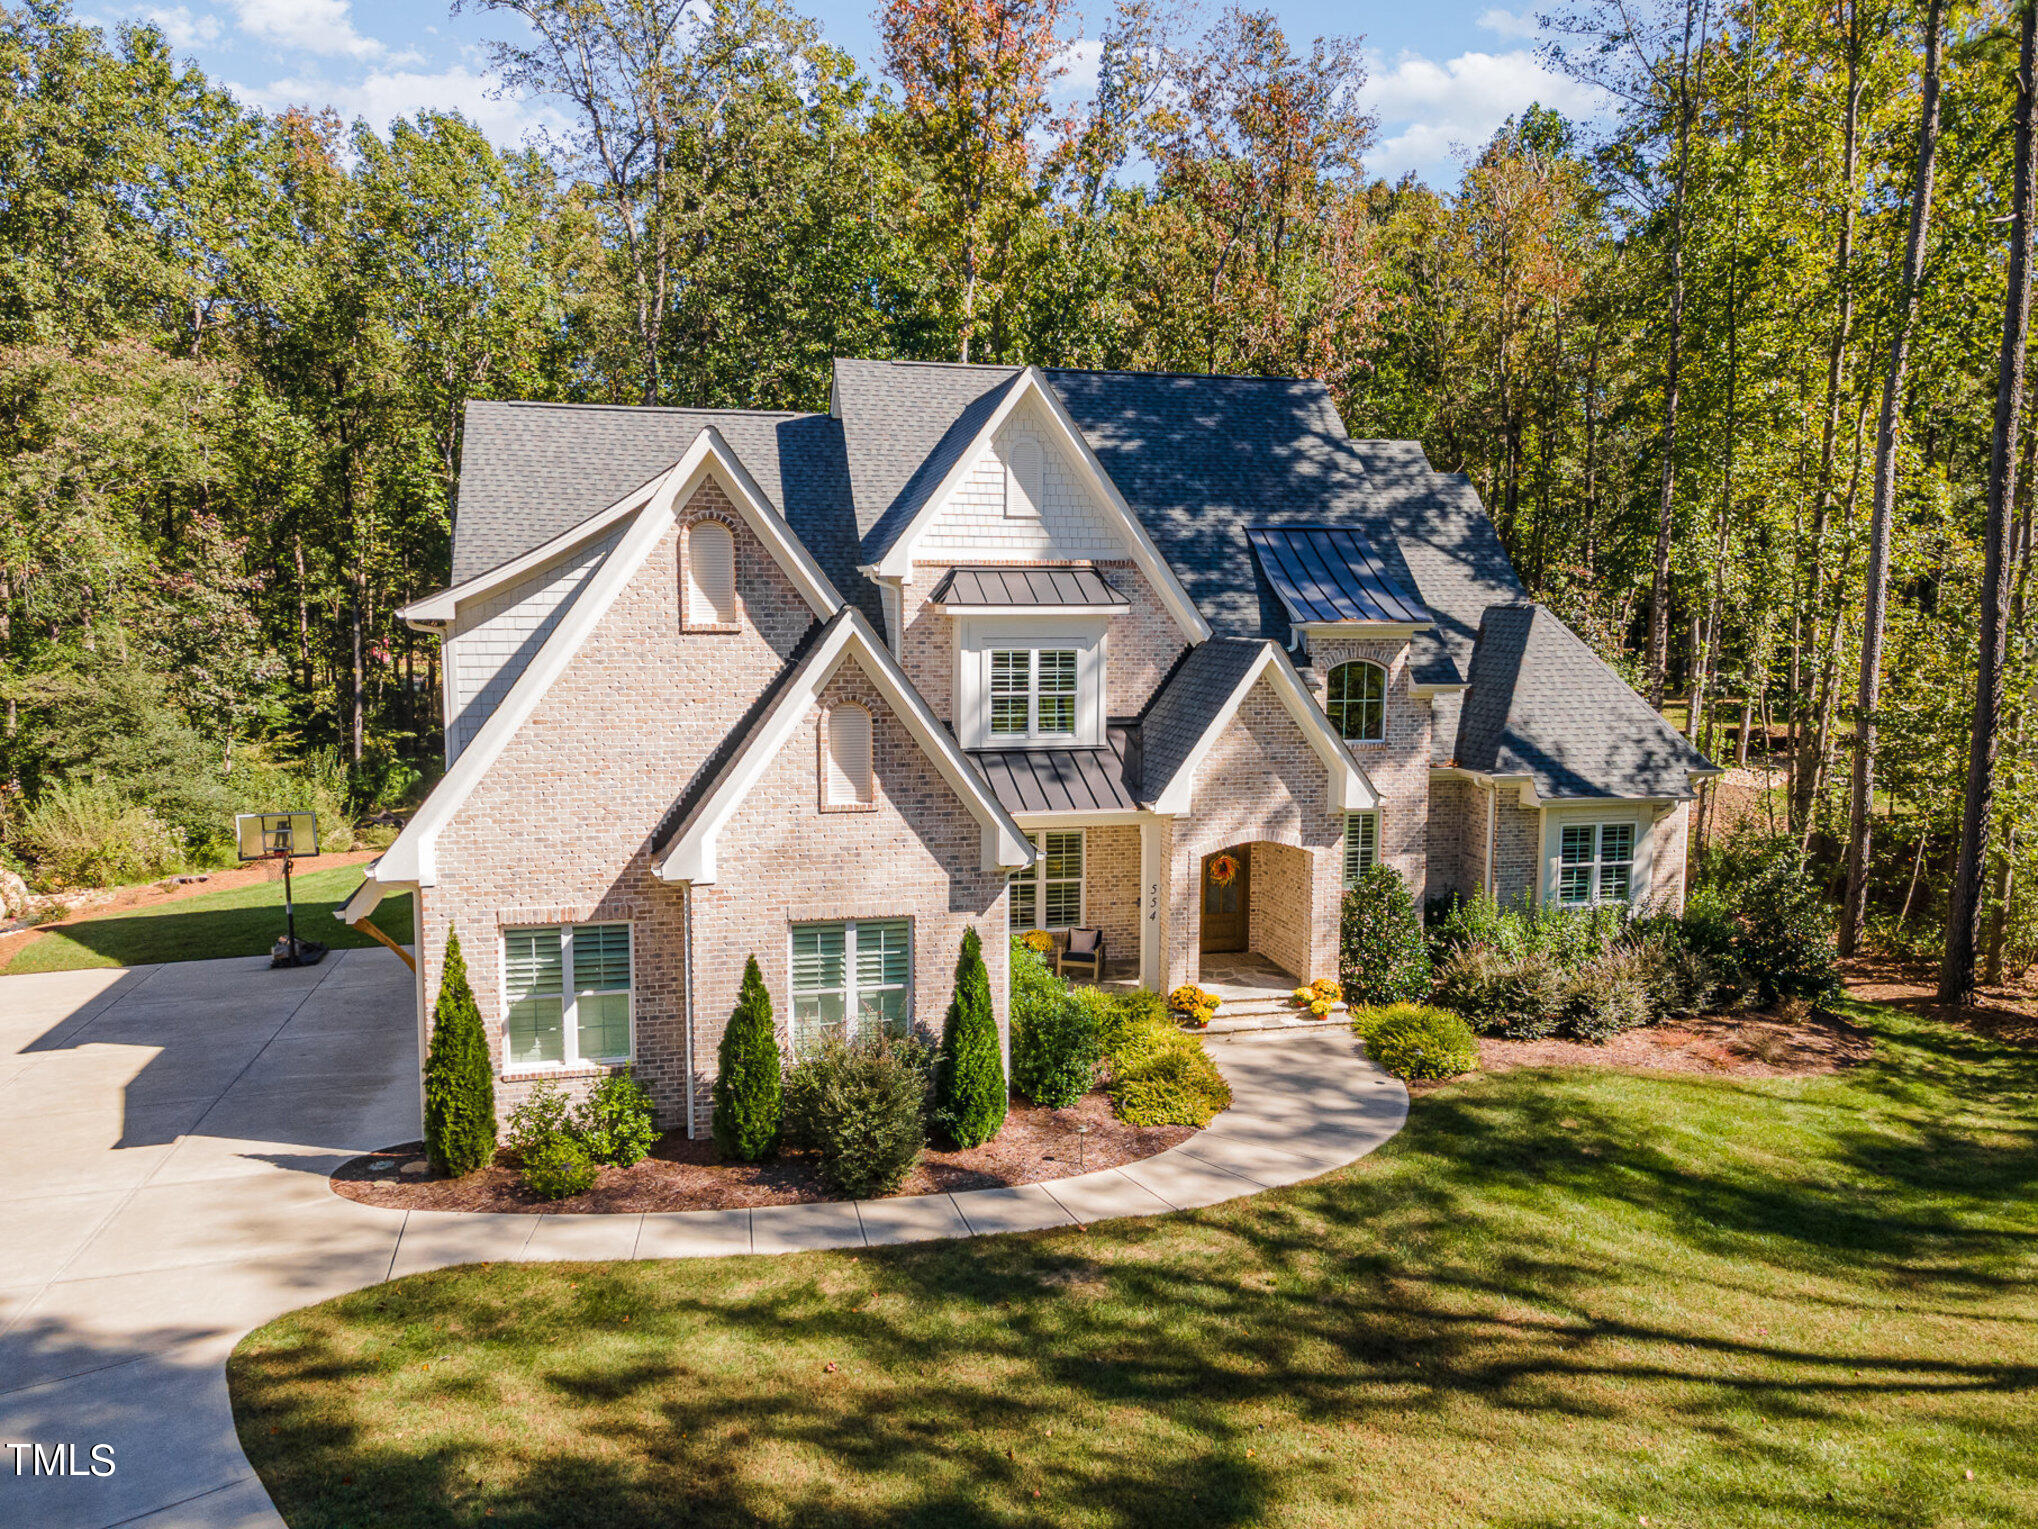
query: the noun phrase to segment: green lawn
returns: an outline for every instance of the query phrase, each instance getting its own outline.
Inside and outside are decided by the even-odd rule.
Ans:
[[[85,920],[41,935],[21,948],[5,969],[5,975],[264,954],[285,930],[281,879],[173,901],[135,912]],[[343,866],[294,877],[296,925],[300,938],[321,941],[338,949],[376,944],[369,936],[339,924],[332,916],[360,885],[364,876],[359,866]],[[372,923],[404,944],[413,937],[410,895],[385,898],[372,917]]]
[[[1316,1182],[1202,1212],[1076,1231],[866,1252],[682,1263],[481,1266],[413,1277],[285,1316],[247,1338],[229,1365],[241,1440],[293,1529],[317,1525],[1098,1525],[1902,1526],[2038,1524],[2038,1127],[2038,1058],[1884,1010],[1857,1010],[1879,1039],[1877,1060],[1844,1077],[1756,1082],[1570,1069],[1479,1078],[1416,1099],[1409,1129],[1372,1158]]]

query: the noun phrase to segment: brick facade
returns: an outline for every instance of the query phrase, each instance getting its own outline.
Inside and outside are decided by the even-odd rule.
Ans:
[[[1417,907],[1422,907],[1431,873],[1429,796],[1432,741],[1431,701],[1411,691],[1407,642],[1314,637],[1310,644],[1310,687],[1319,707],[1325,707],[1331,671],[1344,662],[1369,661],[1387,670],[1384,741],[1348,743],[1349,748],[1380,797],[1379,858],[1400,872],[1408,883]]]
[[[1245,697],[1230,727],[1218,739],[1195,773],[1190,813],[1171,821],[1166,847],[1169,878],[1164,989],[1195,979],[1199,972],[1202,857],[1217,850],[1266,843],[1291,848],[1296,854],[1271,860],[1273,887],[1267,894],[1276,907],[1308,907],[1306,953],[1300,941],[1282,947],[1297,966],[1319,975],[1334,970],[1342,879],[1343,816],[1331,807],[1328,770],[1264,676]],[[1250,899],[1256,912],[1263,899],[1256,858]],[[1299,884],[1304,861],[1308,867],[1306,896]]]
[[[419,895],[422,992],[436,995],[448,935],[458,929],[481,1015],[500,1065],[503,1054],[502,928],[518,925],[626,920],[633,925],[633,1012],[636,1066],[668,1127],[683,1124],[688,1088],[686,892],[657,878],[650,854],[666,817],[815,623],[814,614],[720,490],[710,482],[694,495],[553,685],[438,836],[438,881]],[[745,856],[774,841],[781,856],[774,902],[751,906],[746,924],[717,911],[710,932],[694,1003],[693,1093],[703,1098],[735,986],[722,993],[724,951],[753,944],[780,953],[774,1000],[787,1013],[791,996],[782,975],[787,917],[907,916],[915,918],[916,1013],[940,1015],[963,921],[981,920],[1001,1015],[1005,976],[1003,878],[981,875],[979,827],[930,766],[903,761],[902,748],[918,752],[889,710],[873,705],[876,811],[820,812],[816,749],[810,732],[774,766],[800,779],[767,777],[768,805],[747,801],[723,841],[724,881],[699,893],[704,917],[711,889],[718,904],[743,895]],[[681,631],[680,529],[708,514],[732,527],[743,622],[735,633]],[[497,1107],[506,1115],[541,1076],[581,1088],[607,1068],[498,1074]],[[885,908],[866,908],[845,893],[852,883],[896,889]],[[807,890],[785,869],[795,843]]]

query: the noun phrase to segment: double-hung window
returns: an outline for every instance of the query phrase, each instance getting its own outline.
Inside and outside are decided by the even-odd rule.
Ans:
[[[507,1061],[513,1067],[560,1066],[622,1062],[631,1058],[631,926],[627,923],[512,928],[504,931]]]
[[[989,732],[994,739],[1072,738],[1077,730],[1078,671],[1079,655],[1075,649],[1021,649],[994,649],[990,654],[989,679]]]
[[[1378,813],[1373,811],[1347,813],[1344,852],[1344,885],[1348,889],[1355,885],[1362,873],[1377,863],[1378,847]]]
[[[1558,860],[1557,902],[1567,906],[1584,906],[1600,902],[1626,902],[1631,899],[1636,828],[1632,822],[1565,824],[1561,830]]]
[[[1059,930],[1075,927],[1082,923],[1084,836],[1080,831],[1029,833],[1028,837],[1038,853],[1035,865],[1014,874],[1009,896],[1010,926],[1015,933],[1035,929]]]
[[[910,1026],[911,925],[904,919],[795,925],[791,934],[794,1051],[799,1058],[815,1054],[830,1037],[849,1038],[878,1030],[902,1038]]]

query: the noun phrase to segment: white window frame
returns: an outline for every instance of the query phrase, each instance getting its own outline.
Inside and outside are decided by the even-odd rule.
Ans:
[[[1077,617],[964,617],[957,619],[956,710],[964,748],[1102,747],[1105,742],[1105,667],[1109,616],[1086,615]],[[1041,653],[1070,652],[1076,653],[1075,719],[1073,732],[1042,732],[1039,727],[1039,678]],[[1023,733],[992,733],[991,724],[993,653],[1027,652],[1027,731]]]
[[[1325,679],[1325,713],[1346,743],[1377,744],[1386,742],[1390,675],[1386,666],[1370,659],[1354,658],[1334,664]],[[1334,707],[1348,707],[1354,703],[1334,701],[1331,688],[1339,672],[1355,666],[1362,666],[1377,673],[1380,677],[1379,732],[1376,736],[1349,735],[1344,732],[1344,724]]]
[[[1551,815],[1547,831],[1546,899],[1567,910],[1609,905],[1631,905],[1640,899],[1645,884],[1647,824],[1630,813]],[[1591,858],[1579,861],[1564,860],[1564,840],[1567,831],[1583,831],[1591,833]],[[1579,901],[1564,897],[1565,871],[1584,869],[1590,880],[1590,896]],[[1602,890],[1607,868],[1626,865],[1629,885],[1625,896],[1607,895]],[[1606,831],[1625,829],[1630,836],[1629,853],[1625,860],[1606,858]]]
[[[1038,852],[1034,864],[1012,874],[1008,896],[1008,923],[1011,933],[1023,933],[1032,929],[1059,932],[1086,926],[1088,853],[1086,829],[1028,829],[1025,836]],[[1072,838],[1076,841],[1077,873],[1074,877],[1049,877],[1047,839],[1051,836]],[[1066,885],[1071,882],[1076,886],[1076,917],[1071,923],[1052,923],[1045,920],[1049,885]],[[1032,889],[1033,908],[1039,921],[1020,921],[1018,892],[1023,887]]]
[[[1355,885],[1359,874],[1379,863],[1380,827],[1380,812],[1373,810],[1347,813],[1343,860],[1343,887],[1348,890]],[[1369,842],[1355,841],[1354,835],[1363,824],[1369,832]]]
[[[803,1058],[800,1042],[799,1000],[804,991],[797,988],[795,941],[800,931],[841,929],[843,936],[843,1037],[854,1041],[859,1031],[858,938],[860,929],[899,926],[905,930],[906,969],[903,984],[904,1000],[903,1033],[911,1035],[915,1024],[916,921],[903,917],[838,920],[801,920],[788,924],[786,942],[789,1006],[787,1011],[789,1048],[796,1061]],[[832,988],[811,991],[833,992]]]
[[[578,924],[506,925],[498,933],[498,959],[501,964],[502,1022],[502,1076],[569,1071],[597,1067],[619,1067],[635,1061],[635,925],[631,920],[605,919]],[[560,933],[562,1054],[561,1061],[515,1061],[511,1055],[510,1010],[514,1000],[511,994],[508,945],[512,934],[541,933],[551,929]],[[626,989],[628,1048],[621,1056],[586,1058],[579,1053],[578,1007],[582,992],[575,978],[573,958],[574,936],[578,930],[621,926],[625,930],[629,982]]]

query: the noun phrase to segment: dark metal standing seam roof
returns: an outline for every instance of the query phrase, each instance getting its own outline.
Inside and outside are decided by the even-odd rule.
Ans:
[[[1135,810],[1138,805],[1124,781],[1124,763],[1111,748],[975,750],[970,755],[991,785],[1001,805],[1010,813],[1122,811]]]
[[[1265,573],[1295,621],[1303,623],[1374,622],[1426,625],[1435,619],[1426,607],[1390,576],[1381,557],[1360,533],[1349,527],[1250,527],[1246,535]]]
[[[1093,568],[958,567],[952,570],[937,585],[931,596],[933,603],[958,606],[1128,606],[1128,599]]]

